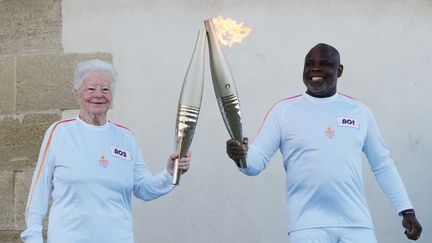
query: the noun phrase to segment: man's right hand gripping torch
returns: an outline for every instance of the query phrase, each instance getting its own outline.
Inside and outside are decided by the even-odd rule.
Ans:
[[[231,137],[231,138],[243,143],[243,139],[240,108],[240,105],[232,73],[227,62],[220,44],[217,38],[213,24],[212,19],[209,19],[204,21],[207,33],[208,40],[209,54],[211,73],[215,93],[220,110],[222,116],[227,129]],[[247,168],[247,164],[246,160],[241,159],[236,163],[239,168]]]

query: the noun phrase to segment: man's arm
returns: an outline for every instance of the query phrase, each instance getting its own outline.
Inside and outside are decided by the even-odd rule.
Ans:
[[[235,162],[237,162],[241,159],[246,159],[248,167],[243,169],[238,169],[243,173],[250,176],[258,175],[260,172],[264,170],[274,154],[279,147],[282,136],[280,126],[278,122],[279,109],[276,107],[270,111],[265,119],[259,132],[253,143],[249,147],[249,141],[247,137],[244,138],[242,143],[233,139],[226,141],[226,151],[229,157]]]
[[[388,149],[386,147],[373,115],[368,109],[366,112],[368,117],[367,134],[364,145],[363,150],[369,162],[371,168],[381,188],[386,194],[400,215],[403,216],[402,225],[406,229],[405,233],[408,239],[417,240],[420,236],[422,229],[420,224],[416,218],[413,208],[401,178],[396,168],[392,159],[390,158]]]

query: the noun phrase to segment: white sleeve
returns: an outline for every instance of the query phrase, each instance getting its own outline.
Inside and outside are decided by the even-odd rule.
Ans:
[[[240,169],[240,171],[247,175],[253,176],[257,175],[266,168],[271,159],[277,150],[280,146],[281,136],[282,138],[281,132],[280,125],[278,121],[278,115],[280,114],[280,110],[277,106],[272,108],[268,114],[265,118],[256,138],[254,140],[249,147],[247,158],[248,168]]]
[[[368,159],[370,167],[382,189],[388,197],[399,214],[402,210],[413,208],[403,183],[392,159],[390,158],[388,149],[387,149],[380,132],[375,119],[371,111],[367,109],[366,114],[368,118],[367,129],[367,135],[364,144],[363,151]]]
[[[26,229],[21,234],[22,240],[26,243],[43,243],[42,230],[45,217],[48,210],[49,200],[51,194],[53,173],[54,171],[54,151],[56,146],[54,140],[59,140],[52,138],[58,135],[57,132],[54,136],[54,124],[47,130],[40,151],[38,161],[33,175],[25,213]]]
[[[137,160],[134,167],[134,181],[133,192],[136,197],[141,199],[145,201],[149,201],[160,197],[168,193],[175,187],[172,183],[172,177],[166,169],[156,175],[152,175],[151,171],[149,170],[147,165],[145,164],[141,150],[138,147],[137,152]]]

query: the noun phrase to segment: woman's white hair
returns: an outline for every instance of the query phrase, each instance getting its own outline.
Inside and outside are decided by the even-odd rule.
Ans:
[[[117,81],[117,73],[113,65],[109,63],[99,59],[92,59],[90,60],[89,60],[78,63],[76,67],[74,77],[75,75],[74,86],[74,90],[77,91],[79,90],[83,82],[84,78],[85,75],[90,72],[101,71],[107,73],[110,77],[112,82],[111,87],[112,85],[112,91],[114,92]]]

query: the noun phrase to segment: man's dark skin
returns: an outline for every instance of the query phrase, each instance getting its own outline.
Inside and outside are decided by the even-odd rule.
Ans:
[[[314,97],[321,98],[330,97],[337,93],[337,79],[342,76],[343,69],[343,65],[340,64],[340,56],[338,51],[333,47],[324,43],[320,43],[313,47],[307,54],[305,58],[303,77],[303,81],[307,89],[306,93]],[[401,212],[403,217],[402,221],[402,225],[405,229],[405,233],[408,239],[412,240],[416,240],[421,236],[422,228],[415,215],[413,209],[408,209]],[[238,141],[232,139],[227,141],[226,151],[228,155],[233,161],[237,162],[241,159],[246,159],[248,148],[248,138],[245,137],[242,144]]]

